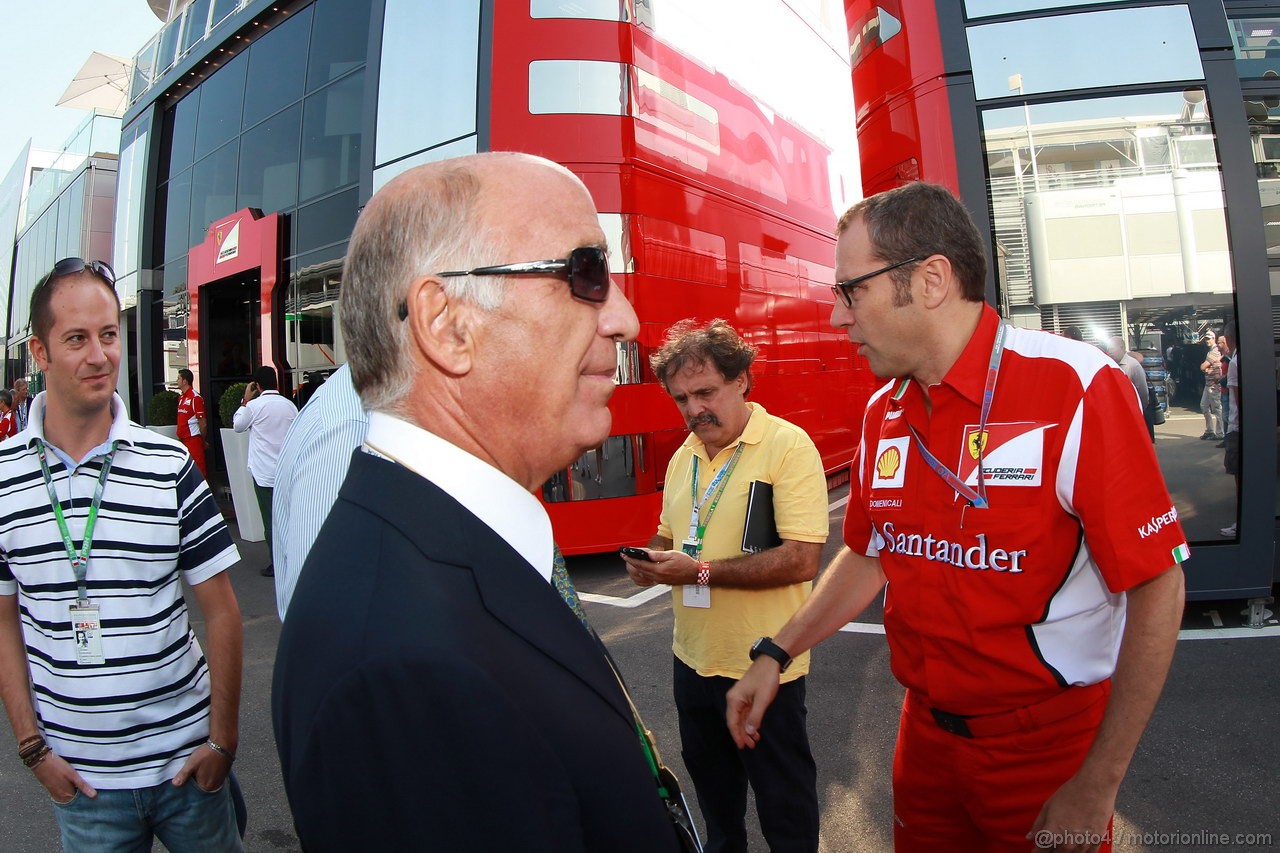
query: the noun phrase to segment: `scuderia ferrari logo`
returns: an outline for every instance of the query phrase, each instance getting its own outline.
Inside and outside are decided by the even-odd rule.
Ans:
[[[894,488],[902,488],[904,484],[910,437],[904,436],[896,438],[883,438],[879,440],[874,460],[874,468],[871,489]]]
[[[963,448],[956,473],[966,484],[977,487],[978,461],[981,457],[986,486],[1041,486],[1044,456],[1044,434],[1056,424],[1041,422],[1023,422],[1019,423],[989,423],[981,432],[976,424],[965,427]]]

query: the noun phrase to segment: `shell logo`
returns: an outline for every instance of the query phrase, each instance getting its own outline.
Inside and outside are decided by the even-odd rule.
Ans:
[[[880,455],[876,462],[876,468],[878,476],[882,479],[887,480],[892,479],[897,471],[901,463],[901,455],[899,449],[895,446],[890,446]]]

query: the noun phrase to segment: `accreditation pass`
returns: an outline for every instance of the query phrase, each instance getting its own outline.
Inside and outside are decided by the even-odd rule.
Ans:
[[[98,605],[81,599],[69,607],[77,661],[78,665],[92,665],[105,664],[105,657],[102,650],[101,624]]]

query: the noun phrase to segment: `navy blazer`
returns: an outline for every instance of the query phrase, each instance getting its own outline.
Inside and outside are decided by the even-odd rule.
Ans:
[[[357,450],[339,496],[305,563],[281,634],[273,681],[273,723],[285,784],[299,839],[310,850],[670,851],[680,849],[637,737],[630,709],[600,646],[549,585],[508,544],[440,488],[403,467]]]

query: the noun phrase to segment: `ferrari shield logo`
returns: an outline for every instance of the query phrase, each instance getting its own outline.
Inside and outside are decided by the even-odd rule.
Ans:
[[[964,446],[960,452],[956,474],[965,484],[976,487],[978,480],[978,464],[980,458],[983,466],[982,476],[986,486],[1014,486],[1035,487],[1041,484],[1044,456],[1045,434],[1055,424],[1031,421],[1012,423],[990,423],[980,430],[977,424],[966,425],[963,432]]]
[[[989,433],[985,430],[980,432],[975,429],[968,432],[966,444],[969,454],[976,461],[986,449],[988,443]]]

